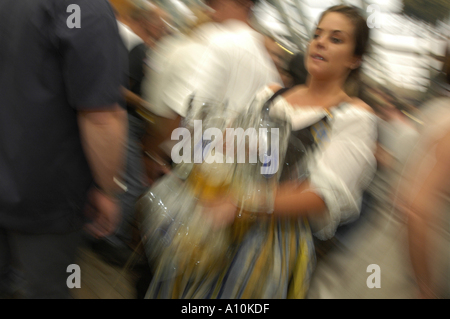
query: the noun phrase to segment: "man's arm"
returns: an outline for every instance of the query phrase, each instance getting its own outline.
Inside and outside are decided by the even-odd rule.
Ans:
[[[120,213],[119,204],[113,195],[122,189],[114,182],[114,177],[122,169],[125,157],[124,149],[127,132],[126,111],[121,109],[118,104],[122,99],[120,88],[125,82],[125,75],[127,71],[127,51],[119,35],[117,21],[111,6],[108,1],[76,0],[77,5],[81,8],[81,28],[67,28],[67,22],[66,1],[55,1],[53,6],[54,10],[55,41],[58,45],[58,50],[67,100],[76,112],[82,146],[91,171],[98,188],[94,187],[89,191],[86,212],[92,223],[88,225],[89,230],[94,236],[101,237],[112,233],[118,225]]]
[[[90,205],[86,212],[87,216],[91,218],[92,222],[86,226],[87,231],[96,237],[102,237],[110,235],[117,227],[120,220],[120,213],[119,206],[114,195],[122,190],[114,179],[123,168],[125,160],[125,145],[127,133],[127,118],[126,111],[116,104],[107,110],[99,111],[78,111],[78,120],[80,131],[80,136],[84,151],[92,172],[95,181],[99,188],[90,189],[89,200]]]
[[[81,138],[84,150],[89,163],[96,183],[106,194],[113,194],[119,192],[120,188],[114,180],[124,165],[125,157],[125,150],[127,131],[127,118],[126,111],[117,105],[108,110],[96,111],[78,111],[78,120]]]

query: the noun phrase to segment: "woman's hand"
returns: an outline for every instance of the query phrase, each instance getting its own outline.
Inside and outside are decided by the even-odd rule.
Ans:
[[[309,182],[305,181],[300,184],[297,182],[287,182],[280,184],[277,190],[274,202],[274,214],[287,217],[290,216],[308,216],[306,215],[324,216],[327,212],[327,208],[325,202],[320,196],[310,189]]]

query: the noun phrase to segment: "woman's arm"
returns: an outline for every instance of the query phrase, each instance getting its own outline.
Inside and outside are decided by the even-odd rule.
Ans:
[[[318,215],[320,216],[326,214],[326,204],[320,196],[310,190],[310,186],[308,182],[305,182],[299,185],[291,183],[282,184],[278,189],[275,197],[274,208],[274,214],[281,216],[297,216]]]
[[[375,116],[366,111],[349,105],[348,108],[335,113],[329,143],[319,150],[309,165],[310,176],[308,182],[296,187],[289,185],[282,185],[276,196],[274,213],[285,216],[304,215],[308,216],[315,235],[319,238],[324,240],[332,237],[340,224],[353,221],[358,218],[361,198],[363,190],[367,187],[374,174],[376,167],[376,161],[374,155],[376,144],[376,123]]]

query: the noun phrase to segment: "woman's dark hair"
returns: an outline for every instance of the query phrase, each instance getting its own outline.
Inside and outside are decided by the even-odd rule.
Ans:
[[[337,5],[331,7],[324,11],[320,17],[319,22],[329,13],[333,12],[342,14],[348,18],[352,23],[354,27],[354,38],[355,42],[354,55],[362,58],[365,53],[366,53],[368,45],[370,33],[366,20],[357,7],[342,5]],[[359,95],[359,90],[360,76],[359,72],[360,68],[358,67],[350,72],[345,85],[345,92],[351,96],[355,96]]]

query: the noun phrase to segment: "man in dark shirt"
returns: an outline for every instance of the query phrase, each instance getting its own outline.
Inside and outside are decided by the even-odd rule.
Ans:
[[[118,20],[124,20],[127,28],[143,41],[130,49],[126,56],[129,67],[126,71],[126,75],[129,85],[124,85],[123,90],[126,98],[128,117],[128,134],[126,152],[126,166],[121,178],[126,191],[119,196],[122,219],[115,233],[100,240],[91,241],[92,247],[105,261],[118,266],[124,266],[132,255],[137,238],[135,214],[136,201],[146,188],[146,181],[144,168],[142,147],[140,141],[145,131],[145,121],[141,115],[149,113],[143,103],[147,103],[140,96],[140,90],[141,82],[144,76],[144,62],[148,51],[165,33],[164,12],[156,6],[142,2],[137,2],[130,9],[127,15],[117,15]],[[122,43],[128,43],[125,35]]]
[[[26,298],[64,298],[70,296],[67,284],[68,266],[75,262],[75,252],[81,237],[81,228],[89,222],[87,228],[94,236],[101,237],[111,234],[119,222],[119,213],[116,196],[120,189],[115,181],[124,161],[124,143],[126,136],[126,115],[120,89],[124,82],[124,68],[117,25],[112,9],[106,0],[34,0],[30,1],[2,0],[0,4],[0,37],[3,43],[0,49],[0,260],[0,294],[11,292],[9,285],[12,261],[16,260],[28,284]]]

